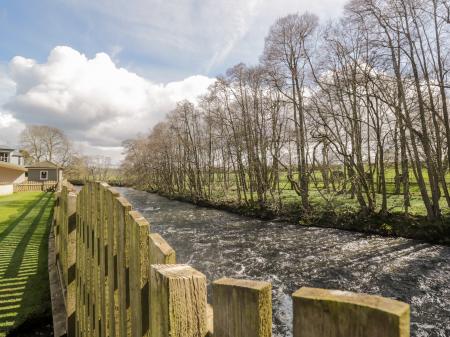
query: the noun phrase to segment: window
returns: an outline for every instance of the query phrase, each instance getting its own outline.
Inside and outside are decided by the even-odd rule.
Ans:
[[[0,161],[7,162],[9,162],[9,153],[7,152],[0,152]]]
[[[48,180],[48,171],[40,171],[40,180]]]

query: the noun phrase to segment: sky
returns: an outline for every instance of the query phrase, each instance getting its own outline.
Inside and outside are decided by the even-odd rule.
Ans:
[[[262,52],[266,35],[277,18],[293,13],[311,12],[317,14],[322,22],[339,17],[346,0],[94,0],[5,0],[0,2],[0,144],[18,146],[20,133],[27,124],[43,124],[61,128],[73,142],[76,150],[84,154],[110,156],[116,164],[123,156],[122,141],[146,133],[184,98],[193,101],[213,83],[215,77],[237,63],[256,64]]]

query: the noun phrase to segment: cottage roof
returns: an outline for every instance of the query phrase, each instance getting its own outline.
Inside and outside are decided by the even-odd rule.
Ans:
[[[27,170],[27,168],[17,165],[1,161],[0,162],[0,168],[5,168],[19,171],[26,172]]]
[[[38,162],[31,165],[28,165],[27,168],[32,169],[55,169],[60,168],[58,165],[53,163],[49,161],[41,161],[43,162]]]

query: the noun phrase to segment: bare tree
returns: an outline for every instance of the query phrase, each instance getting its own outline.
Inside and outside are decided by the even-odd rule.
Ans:
[[[71,144],[64,132],[57,128],[44,125],[28,125],[21,134],[20,139],[21,146],[26,152],[28,156],[27,160],[33,162],[48,161],[53,162],[63,167],[68,165],[72,155],[72,149]]]

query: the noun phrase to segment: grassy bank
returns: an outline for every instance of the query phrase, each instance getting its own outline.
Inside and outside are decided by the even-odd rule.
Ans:
[[[0,197],[0,330],[0,337],[6,336],[10,332],[24,324],[29,325],[36,323],[45,324],[51,321],[51,306],[47,266],[48,256],[48,236],[50,228],[54,199],[52,194],[40,192],[29,192],[27,193],[17,193],[13,195]]]
[[[189,202],[201,206],[224,210],[243,215],[257,218],[284,221],[302,226],[311,226],[340,229],[386,236],[399,236],[407,238],[422,240],[427,242],[450,245],[450,217],[447,209],[444,214],[442,220],[437,222],[429,222],[425,216],[419,200],[413,200],[413,213],[407,216],[398,209],[391,208],[389,213],[383,216],[376,212],[372,214],[366,214],[359,211],[356,201],[346,196],[337,196],[326,204],[321,199],[312,197],[312,208],[307,212],[302,211],[297,197],[286,191],[287,195],[283,199],[281,208],[268,206],[263,208],[256,206],[247,206],[237,203],[234,198],[215,198],[211,200],[195,200],[188,195],[169,195],[150,189],[149,192],[157,193],[171,199]],[[389,197],[390,203],[394,203],[402,197],[395,195]]]

